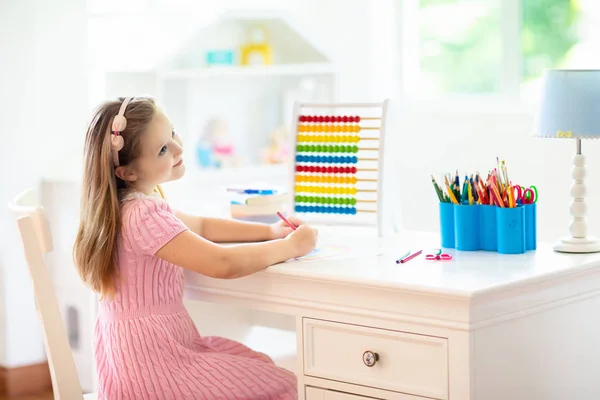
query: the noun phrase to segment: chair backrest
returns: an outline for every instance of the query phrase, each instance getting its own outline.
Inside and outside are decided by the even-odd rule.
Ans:
[[[17,222],[23,244],[26,261],[32,281],[38,315],[41,321],[55,399],[60,400],[83,399],[83,394],[65,327],[62,319],[50,276],[44,258],[44,254],[52,251],[52,240],[48,222],[44,209],[37,204],[35,194],[31,189],[14,198],[9,207]]]

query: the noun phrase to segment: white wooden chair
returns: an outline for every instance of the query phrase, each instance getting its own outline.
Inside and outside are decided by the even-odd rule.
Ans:
[[[37,309],[43,330],[45,345],[51,376],[55,400],[71,400],[80,399],[91,400],[97,398],[96,394],[83,394],[75,364],[69,344],[65,326],[61,317],[59,307],[45,261],[43,256],[52,250],[53,246],[48,222],[44,209],[35,202],[35,192],[28,190],[15,198],[8,206],[17,221],[24,248],[25,256],[32,281]]]

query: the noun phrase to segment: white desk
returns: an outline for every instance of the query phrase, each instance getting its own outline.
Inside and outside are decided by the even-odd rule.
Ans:
[[[600,400],[600,255],[571,255],[555,253],[549,246],[540,245],[536,252],[510,256],[484,252],[452,252],[454,261],[426,261],[422,256],[397,266],[395,259],[407,248],[436,248],[439,243],[436,236],[420,233],[407,233],[396,239],[337,238],[337,242],[368,248],[381,247],[384,255],[305,263],[285,263],[245,278],[234,280],[216,280],[193,274],[186,275],[186,299],[231,304],[296,316],[300,399],[315,400],[403,399],[502,400]],[[365,350],[377,353],[380,359],[370,368],[362,361]]]

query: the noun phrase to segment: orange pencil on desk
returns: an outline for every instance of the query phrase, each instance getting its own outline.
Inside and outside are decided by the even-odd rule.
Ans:
[[[288,226],[294,230],[295,230],[298,228],[290,222],[283,214],[278,211],[277,214]]]

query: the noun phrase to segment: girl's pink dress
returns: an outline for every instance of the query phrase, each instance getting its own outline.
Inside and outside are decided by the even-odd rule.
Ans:
[[[156,257],[155,253],[178,234],[188,229],[175,215],[165,200],[142,195],[134,195],[125,200],[122,207],[122,228],[118,240],[118,255],[119,277],[114,298],[102,302],[95,332],[95,350],[97,371],[99,378],[99,398],[113,400],[194,399],[201,400],[238,399],[297,399],[296,377],[293,373],[278,367],[264,354],[258,353],[237,342],[218,337],[201,337],[183,305],[183,269]]]

